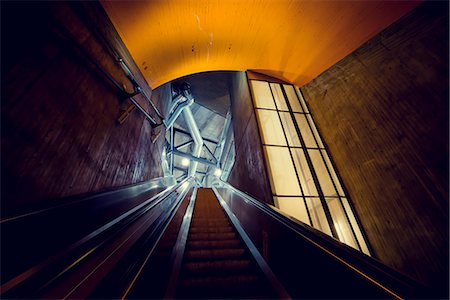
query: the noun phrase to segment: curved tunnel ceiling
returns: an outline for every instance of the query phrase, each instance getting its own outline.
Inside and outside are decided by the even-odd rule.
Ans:
[[[229,0],[223,1],[189,0],[111,1],[103,0],[102,4],[131,54],[151,87],[155,88],[167,82],[185,75],[206,71],[219,70],[254,70],[301,86],[314,78],[412,9],[420,3],[416,1],[347,1]]]

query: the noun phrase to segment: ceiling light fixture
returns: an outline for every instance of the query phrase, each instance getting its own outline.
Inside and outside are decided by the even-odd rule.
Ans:
[[[190,160],[186,158],[183,158],[181,161],[182,166],[186,166],[185,167],[189,166],[190,162]]]
[[[218,177],[222,174],[222,170],[217,168],[216,168],[214,172],[214,175]]]

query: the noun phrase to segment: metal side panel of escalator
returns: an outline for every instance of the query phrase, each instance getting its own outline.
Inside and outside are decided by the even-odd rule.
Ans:
[[[17,252],[17,259],[29,257],[1,277],[0,296],[5,299],[57,299],[238,299],[273,299],[304,298],[308,299],[433,298],[427,288],[385,266],[379,262],[285,215],[275,208],[260,202],[224,182],[216,182],[213,189],[196,188],[192,177],[177,184],[153,190],[151,186],[132,187],[77,199],[72,199],[60,206],[1,220],[2,233],[23,235],[24,241],[12,243],[7,249],[9,254],[14,253],[14,247],[28,247]],[[33,244],[38,252],[34,253]]]

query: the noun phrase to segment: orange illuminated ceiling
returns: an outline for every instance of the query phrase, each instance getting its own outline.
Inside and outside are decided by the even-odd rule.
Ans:
[[[416,6],[419,2],[403,1],[351,1],[225,0],[221,1],[191,0],[108,1],[104,0],[102,4],[136,62],[152,88],[182,76],[203,71],[222,70],[253,70],[294,83],[301,86],[314,78]]]

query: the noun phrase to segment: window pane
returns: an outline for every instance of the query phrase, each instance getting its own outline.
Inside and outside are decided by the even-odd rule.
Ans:
[[[284,88],[290,104],[292,108],[293,112],[303,112],[303,110],[298,99],[294,89],[293,86],[289,85],[283,85]]]
[[[281,145],[286,146],[287,144],[283,132],[278,114],[276,111],[265,110],[257,109],[256,111],[260,130],[262,135],[263,144]]]
[[[303,95],[301,93],[299,88],[297,87],[295,87],[295,90],[302,105],[303,109],[306,113],[309,113],[309,111],[304,98],[303,99]]]
[[[349,224],[339,200],[339,198],[326,198],[326,201],[333,220],[334,226],[338,235],[340,241],[354,248],[359,250],[357,243],[351,229],[350,224]]]
[[[319,198],[317,197],[310,197],[306,198],[307,205],[309,210],[313,225],[313,227],[331,236],[332,236],[331,232],[326,216]]]
[[[275,99],[276,105],[278,110],[288,111],[288,108],[283,94],[281,88],[280,84],[271,83],[270,86],[271,86],[273,95]]]
[[[310,124],[315,136],[317,141],[319,145],[319,148],[324,148],[323,142],[322,141],[319,135],[316,127],[310,114],[305,115],[307,116],[309,124]]]
[[[342,202],[344,206],[346,212],[350,220],[351,226],[352,226],[354,230],[359,243],[362,249],[362,252],[366,254],[366,255],[370,255],[370,253],[361,231],[356,220],[354,215],[346,198],[342,198]]]
[[[313,148],[318,148],[318,147],[314,139],[313,135],[306,119],[306,116],[303,114],[295,114],[295,117],[298,125],[300,129],[301,134],[305,143],[306,147]]]
[[[288,148],[280,147],[264,146],[264,150],[266,159],[268,166],[272,191],[275,195],[286,195],[301,196],[301,191],[297,179],[290,155]]]
[[[319,150],[313,150],[309,149],[308,152],[311,159],[317,176],[324,195],[325,196],[337,196],[337,194],[334,188],[333,184],[325,166],[324,162],[320,154]]]
[[[332,176],[334,182],[338,190],[339,194],[340,195],[345,197],[344,192],[338,179],[334,169],[332,165],[328,155],[326,151],[325,150],[321,150],[322,153],[324,157],[329,170]]]
[[[304,154],[303,149],[291,149],[293,156],[298,175],[299,175],[300,182],[303,189],[304,195],[309,196],[318,196],[317,188],[316,187]]]
[[[251,80],[252,91],[253,89],[254,102],[256,108],[264,108],[275,109],[275,106],[269,86],[270,85],[266,82],[258,81]]]
[[[307,224],[310,225],[308,214],[305,205],[303,198],[299,197],[274,197],[276,203],[278,208],[282,211],[302,222]]]
[[[290,113],[286,112],[280,112],[280,116],[282,121],[283,127],[285,131],[287,137],[288,143],[291,146],[296,146],[301,147],[301,143],[300,142],[299,137],[295,129]]]

